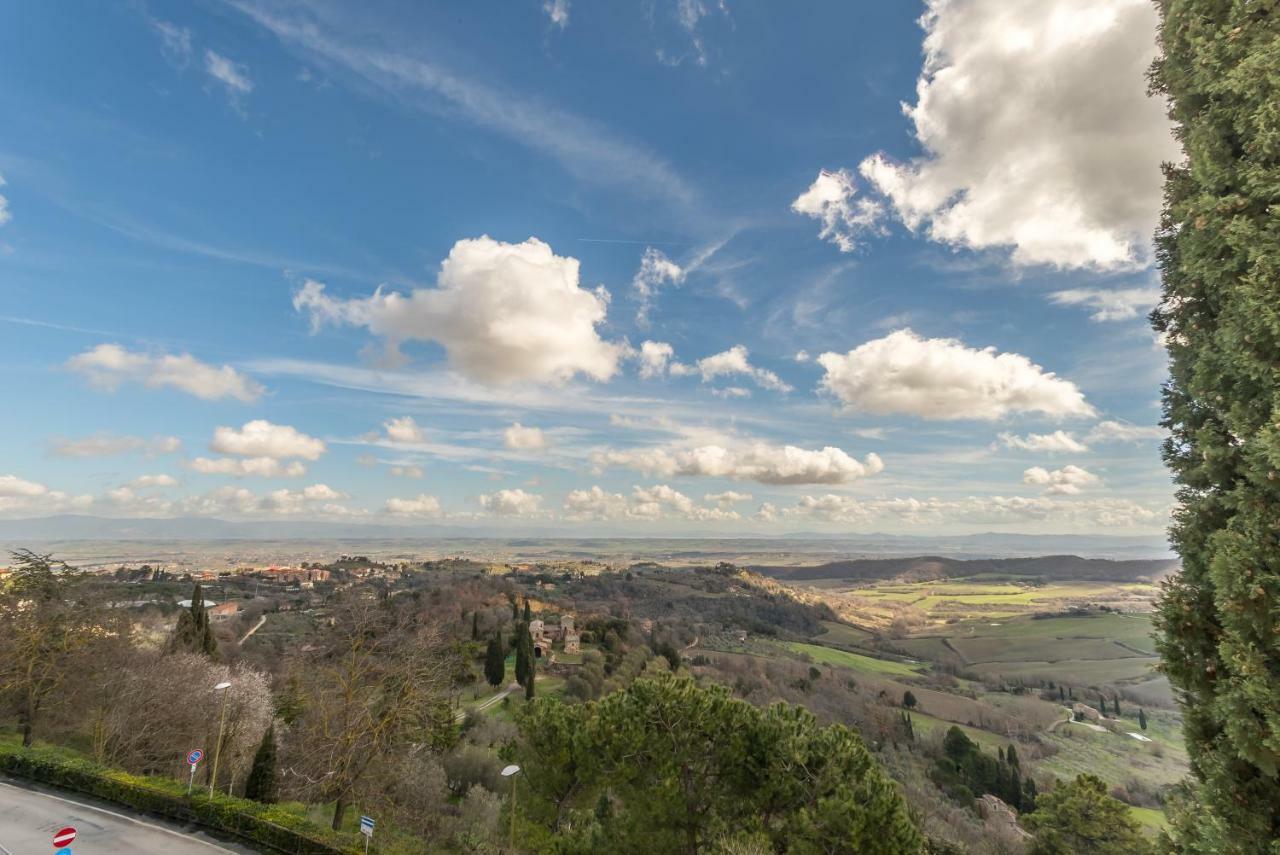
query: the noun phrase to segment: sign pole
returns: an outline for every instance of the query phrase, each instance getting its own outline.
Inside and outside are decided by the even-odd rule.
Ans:
[[[364,850],[366,855],[368,855],[370,841],[373,835],[375,825],[375,821],[372,817],[365,815],[361,815],[360,820],[360,832],[365,838]]]
[[[203,751],[200,749],[194,749],[188,753],[186,759],[190,767],[190,775],[187,796],[190,797],[198,764],[203,757]]]

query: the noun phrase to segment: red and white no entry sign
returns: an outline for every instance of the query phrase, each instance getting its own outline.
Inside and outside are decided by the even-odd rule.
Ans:
[[[75,839],[77,835],[76,828],[67,826],[61,829],[53,837],[53,843],[54,847],[59,848],[69,846]]]

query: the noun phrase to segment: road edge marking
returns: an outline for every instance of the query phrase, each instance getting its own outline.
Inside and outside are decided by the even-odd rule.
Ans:
[[[188,841],[198,843],[231,855],[238,855],[233,851],[193,836],[153,823],[90,804],[39,790],[20,787],[5,781],[0,781],[0,786],[31,793],[50,798],[110,816],[181,838]],[[13,855],[7,850],[3,850],[8,855]]]

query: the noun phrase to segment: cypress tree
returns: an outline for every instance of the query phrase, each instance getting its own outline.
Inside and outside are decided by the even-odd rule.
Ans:
[[[1007,793],[1002,794],[1002,798],[1011,806],[1015,809],[1020,811],[1024,808],[1023,795],[1023,786],[1018,767],[1010,765],[1009,770],[1009,780]]]
[[[479,641],[478,611],[472,611],[471,637],[472,641]]]
[[[1138,714],[1138,721],[1141,729],[1146,731],[1147,727],[1147,719],[1145,715],[1145,711],[1140,707]]]
[[[523,619],[525,623],[531,622],[531,609],[529,601],[527,597],[524,598],[523,613]]]
[[[1114,715],[1117,719],[1121,717],[1121,709],[1118,697],[1113,699],[1113,709]]]
[[[219,658],[218,643],[212,629],[208,612],[204,605],[202,587],[198,581],[193,588],[190,608],[180,613],[168,646],[170,652],[190,652],[202,654],[214,660]]]
[[[533,700],[535,693],[536,671],[536,663],[532,656],[529,659],[529,666],[526,680],[524,684],[525,692],[525,697],[527,701]]]
[[[532,641],[527,624],[520,624],[517,629],[517,637],[515,641],[516,658],[515,665],[515,675],[518,683],[524,686],[532,669],[533,656]]]
[[[1280,190],[1280,17],[1274,4],[1218,0],[1160,0],[1162,57],[1153,68],[1153,89],[1167,97],[1187,163],[1166,168],[1165,207],[1157,240],[1164,299],[1151,316],[1170,353],[1170,380],[1164,390],[1165,460],[1180,487],[1171,540],[1181,559],[1181,571],[1164,589],[1157,615],[1158,645],[1167,675],[1182,699],[1193,792],[1184,803],[1196,811],[1173,811],[1172,837],[1182,852],[1264,852],[1280,832],[1280,687],[1273,676],[1280,672],[1280,540],[1280,393],[1276,373],[1280,362],[1280,229],[1277,218]]]
[[[487,682],[495,688],[501,685],[505,679],[505,654],[500,633],[490,639],[486,652],[484,671]]]
[[[265,733],[254,757],[250,772],[245,784],[245,797],[262,803],[271,804],[278,801],[279,791],[276,764],[276,747],[273,723]]]

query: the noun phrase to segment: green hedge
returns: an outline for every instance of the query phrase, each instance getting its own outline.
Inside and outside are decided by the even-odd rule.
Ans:
[[[186,796],[184,783],[169,779],[142,777],[103,767],[84,759],[73,759],[53,750],[37,747],[25,749],[0,742],[0,771],[13,776],[92,796],[148,814],[184,823],[193,823],[287,855],[345,855],[363,852],[363,845],[357,845],[347,836],[319,828],[285,809],[223,794]]]

